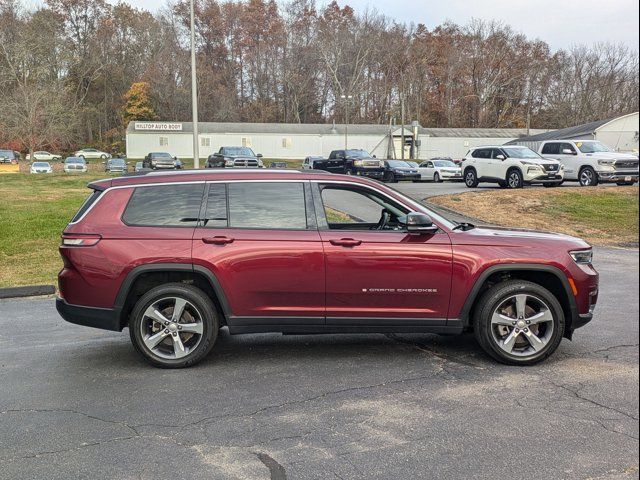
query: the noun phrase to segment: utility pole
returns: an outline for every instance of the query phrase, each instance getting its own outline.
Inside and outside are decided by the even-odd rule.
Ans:
[[[349,114],[349,104],[350,100],[354,97],[351,95],[341,95],[341,99],[345,101],[345,150],[349,149],[348,148],[348,134]]]
[[[190,27],[191,49],[191,72],[192,106],[193,139],[193,154],[194,168],[199,169],[199,140],[198,127],[197,88],[196,65],[195,27],[194,0],[190,0]]]
[[[405,158],[405,137],[404,133],[405,121],[404,96],[404,93],[401,96],[401,159],[404,160]]]

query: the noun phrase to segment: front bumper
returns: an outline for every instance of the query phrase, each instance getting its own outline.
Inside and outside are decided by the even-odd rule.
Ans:
[[[360,168],[356,167],[354,170],[355,174],[359,176],[363,176],[369,178],[382,179],[384,175],[384,169],[374,169]]]
[[[119,310],[115,309],[97,308],[69,304],[63,299],[59,297],[56,300],[56,308],[61,317],[66,321],[70,323],[106,330],[121,331]]]
[[[600,182],[638,182],[639,177],[639,173],[636,169],[636,171],[596,171],[598,178]]]
[[[546,173],[542,174],[537,173],[532,175],[525,175],[524,181],[528,183],[551,184],[558,184],[564,182],[564,175],[561,173],[551,172]]]
[[[175,164],[173,163],[170,164],[166,163],[156,163],[152,162],[152,168],[157,169],[173,169],[175,168]]]

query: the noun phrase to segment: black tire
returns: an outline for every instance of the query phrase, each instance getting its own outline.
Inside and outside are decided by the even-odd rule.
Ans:
[[[434,180],[432,180],[436,183],[442,183],[442,178],[441,180],[440,176],[438,172],[435,172],[434,175]]]
[[[579,173],[578,179],[581,186],[597,186],[599,182],[598,176],[593,168],[589,166],[586,166],[581,169]]]
[[[193,286],[180,283],[169,283],[153,288],[141,297],[135,305],[130,318],[129,329],[131,340],[135,348],[148,362],[157,367],[166,368],[181,368],[193,366],[206,357],[213,347],[218,335],[219,327],[218,313],[211,299],[201,290]],[[194,306],[201,318],[202,332],[199,342],[184,356],[178,359],[164,358],[153,353],[145,343],[142,336],[143,322],[148,322],[148,318],[144,314],[148,307],[163,299],[172,297],[184,299]],[[171,339],[168,334],[166,338]]]
[[[383,181],[387,183],[395,183],[396,181],[395,176],[392,172],[388,172],[383,175]]]
[[[522,280],[510,280],[494,285],[483,294],[474,311],[473,315],[474,335],[479,344],[486,353],[499,362],[511,365],[532,365],[549,357],[558,347],[563,337],[565,329],[565,319],[563,310],[558,300],[550,291],[538,284]],[[532,354],[525,356],[507,353],[500,345],[493,330],[497,326],[492,324],[492,317],[497,308],[511,297],[523,294],[542,300],[545,303],[553,317],[552,329],[544,347]],[[522,340],[526,339],[522,330]],[[517,330],[514,325],[513,330]]]
[[[465,170],[464,177],[465,185],[469,188],[475,188],[477,187],[479,183],[476,170],[473,168],[469,168]]]
[[[507,184],[507,188],[512,189],[516,189],[523,188],[524,184],[523,177],[521,171],[517,169],[511,169],[507,174],[506,182]]]

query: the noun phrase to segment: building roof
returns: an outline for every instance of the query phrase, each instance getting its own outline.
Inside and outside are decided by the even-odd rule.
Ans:
[[[345,135],[345,124],[303,124],[281,123],[242,123],[220,122],[198,122],[199,134],[261,134],[304,135]],[[459,128],[426,128],[419,126],[418,131],[419,136],[458,138],[512,138],[526,136],[526,129]],[[387,135],[391,129],[395,135],[401,135],[401,127],[397,125],[392,126],[372,124],[349,124],[347,133],[357,135]],[[139,130],[135,129],[135,122],[130,122],[127,129],[127,133],[157,134],[162,133],[193,133],[193,126],[192,122],[141,122],[146,123],[182,125],[180,130],[169,130],[151,129]],[[405,135],[411,135],[412,125],[406,125],[404,129]],[[536,134],[547,130],[535,130]]]
[[[525,137],[519,138],[512,142],[538,142],[552,140],[559,140],[583,137],[589,135],[593,135],[597,129],[615,119],[609,119],[596,121],[581,125],[560,129]]]

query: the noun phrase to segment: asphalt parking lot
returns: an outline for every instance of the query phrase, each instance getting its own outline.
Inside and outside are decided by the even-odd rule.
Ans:
[[[174,371],[157,370],[146,365],[133,350],[126,333],[105,332],[67,324],[56,313],[53,298],[0,300],[0,479],[127,478],[251,479],[478,478],[638,478],[638,250],[596,249],[595,264],[601,275],[601,295],[594,321],[576,333],[574,342],[564,340],[554,356],[539,366],[524,368],[500,366],[486,357],[470,336],[402,335],[288,336],[273,334],[231,337],[224,331],[210,357],[196,368]],[[450,189],[452,184],[401,184],[401,188]]]

